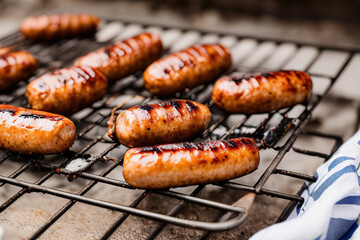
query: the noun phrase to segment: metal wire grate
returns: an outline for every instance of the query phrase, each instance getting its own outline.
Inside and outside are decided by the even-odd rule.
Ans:
[[[320,134],[313,132],[302,132],[313,110],[323,98],[351,60],[357,50],[328,48],[317,46],[305,46],[300,43],[294,43],[242,37],[228,34],[206,32],[162,26],[153,26],[114,20],[107,20],[100,29],[96,39],[78,39],[62,40],[56,43],[32,43],[22,40],[20,33],[9,35],[0,41],[2,45],[16,45],[18,49],[26,49],[34,54],[40,62],[41,67],[37,75],[62,67],[70,66],[75,58],[117,39],[127,38],[145,29],[161,33],[167,53],[184,48],[195,43],[220,42],[231,48],[234,62],[233,68],[228,74],[242,75],[251,72],[261,72],[285,68],[295,68],[299,70],[308,71],[314,80],[314,93],[308,105],[299,105],[266,114],[250,115],[235,114],[229,115],[216,107],[210,99],[212,86],[201,86],[177,95],[175,97],[194,100],[208,105],[213,113],[213,120],[210,126],[198,140],[221,139],[244,136],[251,137],[263,145],[260,153],[266,149],[272,149],[277,153],[260,175],[255,184],[251,185],[241,183],[237,180],[213,184],[217,187],[255,193],[290,201],[278,220],[279,222],[285,220],[297,203],[304,201],[300,196],[304,187],[295,195],[263,187],[272,175],[278,174],[312,182],[316,180],[313,176],[277,168],[279,164],[290,149],[298,153],[318,157],[327,160],[343,141],[337,136]],[[1,187],[8,183],[22,188],[0,206],[0,214],[27,193],[38,192],[55,196],[69,200],[34,233],[30,239],[36,239],[41,235],[78,202],[125,213],[108,227],[100,239],[108,239],[131,214],[160,222],[146,238],[155,239],[167,223],[204,230],[202,238],[206,238],[209,232],[230,229],[238,226],[247,218],[243,208],[198,197],[205,185],[196,186],[190,193],[180,193],[176,189],[157,191],[141,191],[136,199],[128,206],[89,197],[85,195],[98,183],[115,186],[119,192],[125,189],[134,190],[134,188],[123,180],[106,176],[122,165],[125,147],[111,141],[107,136],[107,121],[114,106],[121,105],[123,109],[141,103],[150,103],[162,100],[152,97],[142,86],[142,74],[140,72],[121,80],[111,86],[105,98],[90,107],[70,116],[77,126],[78,138],[72,149],[62,154],[47,156],[22,156],[15,153],[1,151],[0,165],[18,158],[26,158],[25,163],[10,175],[0,175]],[[181,200],[179,204],[165,214],[144,210],[136,207],[151,193]],[[210,209],[219,209],[222,213],[218,219],[213,219],[208,222],[196,221],[176,216],[189,203],[201,205]],[[294,142],[302,134],[336,140],[329,153],[316,152],[293,147]],[[75,179],[91,180],[75,193],[68,192],[61,189],[48,187],[43,185],[47,180],[57,177],[68,178],[70,184]],[[26,107],[27,103],[24,95],[27,83],[20,83],[17,89],[12,92],[0,95],[0,99],[2,103]],[[22,173],[35,170],[41,171],[41,176],[34,183],[17,179]],[[334,70],[331,74],[324,72],[322,66],[329,59],[322,57],[329,53],[335,53],[339,55],[332,64]],[[117,32],[99,43],[100,35],[117,24]],[[100,173],[91,172],[91,167],[100,162],[106,163]],[[226,221],[221,216],[227,212],[233,212],[236,216]],[[69,164],[77,164],[76,170],[69,168]],[[316,81],[325,83],[320,86]]]

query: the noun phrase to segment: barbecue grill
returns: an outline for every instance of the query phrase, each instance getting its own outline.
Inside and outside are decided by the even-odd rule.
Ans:
[[[126,226],[131,226],[134,216],[144,218],[142,232],[133,227],[135,236],[150,239],[158,237],[172,225],[197,229],[191,237],[200,239],[211,238],[214,231],[225,231],[240,226],[252,212],[233,203],[247,193],[254,193],[258,196],[283,200],[288,203],[276,222],[284,221],[298,203],[304,201],[300,196],[305,187],[304,183],[296,194],[272,189],[270,179],[275,175],[285,176],[286,181],[313,182],[317,179],[312,175],[283,169],[278,166],[289,155],[305,162],[304,158],[316,158],[325,161],[335,152],[342,143],[341,137],[304,130],[311,117],[311,113],[324,97],[342,73],[356,67],[352,62],[356,60],[357,49],[344,49],[329,47],[305,45],[299,42],[286,42],[270,39],[262,39],[219,32],[212,32],[138,22],[130,22],[125,19],[103,19],[104,21],[95,38],[81,38],[64,40],[54,43],[33,43],[23,40],[19,31],[0,39],[1,46],[15,45],[19,49],[25,49],[33,53],[40,62],[41,67],[38,71],[37,75],[63,67],[69,67],[76,58],[116,40],[124,39],[146,30],[160,33],[166,50],[165,54],[182,49],[197,43],[219,42],[231,48],[233,57],[233,68],[227,73],[239,76],[260,72],[283,69],[294,69],[309,72],[314,81],[314,89],[312,97],[308,103],[264,114],[249,115],[225,113],[211,101],[211,91],[214,84],[200,86],[176,95],[175,98],[190,99],[208,105],[214,115],[211,125],[197,140],[222,139],[245,136],[253,138],[260,148],[261,162],[259,169],[250,175],[226,182],[154,191],[141,190],[135,189],[123,180],[121,170],[123,156],[127,148],[111,141],[107,135],[107,122],[114,107],[119,106],[121,111],[137,104],[158,102],[164,100],[154,97],[143,88],[141,71],[121,80],[110,86],[107,96],[87,108],[70,116],[78,131],[78,138],[70,150],[60,154],[45,156],[26,156],[0,150],[0,189],[5,193],[0,195],[0,219],[6,222],[7,216],[6,211],[16,206],[21,209],[21,200],[49,199],[49,204],[55,203],[52,199],[62,200],[53,206],[57,211],[43,217],[35,227],[36,231],[26,236],[31,239],[56,237],[59,231],[67,231],[54,227],[64,215],[72,213],[77,205],[88,204],[105,211],[108,217],[97,220],[103,231],[98,235],[85,235],[90,238],[108,239]],[[0,102],[25,107],[28,104],[24,95],[27,83],[23,82],[12,92],[0,95]],[[320,139],[327,142],[327,153],[294,146],[299,137]],[[91,194],[94,188],[110,188],[114,196]],[[119,196],[123,197],[126,201],[116,201]],[[43,193],[32,198],[34,193]],[[250,233],[244,233],[245,237]]]

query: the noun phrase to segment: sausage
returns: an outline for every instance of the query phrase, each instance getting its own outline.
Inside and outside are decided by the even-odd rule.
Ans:
[[[75,61],[75,66],[88,66],[99,69],[108,78],[111,83],[145,68],[156,59],[160,58],[163,52],[163,47],[159,35],[151,33],[143,33],[131,38],[97,50],[82,57]]]
[[[188,142],[176,144],[161,145],[150,147],[134,148],[127,151],[124,157],[123,170],[123,176],[128,183],[137,188],[152,189],[159,189],[190,185],[225,181],[231,179],[236,178],[249,173],[255,170],[259,163],[259,151],[254,141],[248,138],[238,138],[229,140],[191,143]]]
[[[70,120],[60,115],[40,111],[36,111],[8,105],[0,104],[0,148],[24,154],[50,154],[59,153],[65,151],[74,143],[76,136],[76,129],[74,123]]]
[[[299,71],[280,71],[278,72],[271,72],[256,76],[243,78],[231,77],[224,77],[217,81],[212,92],[212,100],[221,108],[228,112],[235,113],[243,113],[248,114],[269,112],[270,111],[292,106],[310,99],[312,88],[312,81],[310,77],[307,73]]]
[[[135,147],[152,145],[166,143],[183,142],[181,141],[191,140],[203,132],[208,126],[211,120],[212,115],[209,109],[205,105],[191,101],[180,100],[176,101],[136,106],[124,111],[117,116],[115,126],[112,119],[108,122],[109,128],[109,132],[108,133],[111,138],[114,138],[114,132],[119,142],[128,147]]]
[[[25,94],[31,107],[36,110],[42,110],[62,114],[68,114],[76,112],[84,108],[89,106],[96,101],[102,98],[106,94],[108,82],[105,76],[98,70],[87,67],[72,67],[67,69],[62,69],[49,74],[46,74],[35,80],[28,85],[27,90]]]
[[[35,41],[50,41],[65,38],[81,36],[85,36],[91,34],[95,32],[98,26],[99,22],[99,18],[93,15],[87,14],[59,14],[57,15],[45,15],[30,17],[24,20],[21,26],[21,31],[25,38]]]
[[[211,44],[209,45],[197,45],[170,55],[151,64],[144,73],[143,77],[145,86],[149,91],[155,95],[170,95],[188,88],[192,88],[202,84],[209,83],[231,68],[231,56],[229,50],[225,47],[219,44]]]
[[[26,51],[15,51],[10,47],[6,47],[4,48],[0,48],[0,91],[6,90],[10,88],[19,82],[27,79],[34,75],[35,71],[37,70],[39,66],[37,60],[33,56],[33,55]]]
[[[14,49],[11,47],[3,47],[1,48],[0,49],[0,54],[1,56],[12,51]]]

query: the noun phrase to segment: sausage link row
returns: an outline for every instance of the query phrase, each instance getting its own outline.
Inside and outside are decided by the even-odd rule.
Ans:
[[[6,90],[10,88],[19,82],[25,80],[34,75],[35,72],[38,68],[38,64],[37,60],[33,56],[33,55],[28,52],[23,50],[21,51],[14,51],[10,46],[5,48],[0,48],[0,91]]]
[[[9,150],[25,154],[50,154],[63,152],[67,149],[74,143],[76,136],[76,129],[74,124],[68,119],[60,115],[40,111],[30,110],[18,107],[8,105],[0,104],[0,147]]]
[[[64,114],[74,113],[84,108],[89,106],[96,101],[102,98],[106,94],[108,82],[105,76],[98,70],[87,67],[72,67],[68,69],[63,69],[44,75],[30,83],[27,88],[26,96],[32,109],[40,110]]]
[[[134,73],[137,71],[145,69],[148,65],[161,56],[163,52],[163,47],[159,35],[151,33],[143,33],[133,37],[106,47],[101,48],[80,58],[75,61],[75,66],[89,66],[99,70],[107,77],[110,82],[117,80]]]
[[[109,126],[109,136],[114,138],[115,133],[117,139],[123,144],[129,147],[141,146],[145,146],[164,143],[171,143],[191,140],[203,132],[208,126],[211,120],[212,115],[210,111],[205,105],[191,101],[180,100],[175,101],[146,105],[142,105],[136,106],[124,111],[116,117],[115,127],[112,119],[108,122]]]
[[[87,14],[61,14],[59,15],[44,15],[32,17],[27,18],[21,25],[21,31],[24,36],[28,39],[33,40],[42,40],[40,41],[49,40],[54,40],[71,37],[88,35],[95,32],[98,26],[99,22],[99,18],[95,16]]]
[[[202,84],[208,83],[214,80],[222,74],[226,72],[231,66],[231,56],[227,48],[219,44],[211,44],[207,45],[197,45],[176,53],[170,55],[151,64],[145,71],[143,76],[145,87],[152,93],[156,95],[170,95],[188,88],[192,88]]]
[[[259,163],[259,151],[253,140],[246,138],[237,138],[228,140],[190,143],[186,142],[185,143],[161,145],[151,147],[133,148],[127,151],[124,157],[123,170],[124,179],[133,186],[138,188],[153,189],[158,189],[190,185],[224,181],[247,174],[255,170]]]
[[[231,77],[224,77],[217,81],[213,89],[212,98],[217,105],[228,112],[235,113],[243,113],[248,114],[269,112],[270,111],[294,105],[305,101],[310,98],[312,89],[312,81],[310,77],[307,73],[298,71],[281,71],[277,72],[270,72],[255,76],[243,78]]]

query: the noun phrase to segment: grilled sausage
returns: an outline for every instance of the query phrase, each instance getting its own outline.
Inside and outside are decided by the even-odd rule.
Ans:
[[[231,56],[227,48],[219,44],[212,44],[210,45],[197,45],[170,55],[151,64],[146,70],[143,77],[145,86],[150,92],[156,95],[170,95],[188,88],[192,88],[202,84],[209,83],[227,71],[231,66]]]
[[[84,108],[89,106],[96,101],[102,98],[106,94],[108,83],[106,77],[98,70],[87,67],[73,67],[66,69],[62,69],[49,74],[44,75],[30,83],[27,88],[26,96],[31,107],[37,110],[41,110],[63,114],[67,114],[76,112]]]
[[[25,51],[15,51],[9,47],[4,48],[0,48],[0,91],[6,90],[13,86],[17,83],[21,81],[25,80],[34,75],[34,74],[38,67],[38,63],[36,59],[29,52]]]
[[[225,77],[217,81],[212,92],[212,99],[219,107],[229,112],[250,114],[257,113],[262,113],[287,107],[306,101],[310,98],[312,89],[312,81],[310,77],[307,73],[298,71],[280,71],[267,73],[257,76],[243,78],[229,77]]]
[[[8,150],[25,154],[50,154],[59,153],[65,151],[74,143],[76,136],[76,128],[72,121],[60,115],[39,111],[30,110],[18,107],[0,104],[0,148],[8,149]]]
[[[136,106],[124,111],[118,115],[115,125],[112,119],[108,122],[109,128],[108,135],[114,139],[114,131],[119,142],[129,147],[135,147],[167,143],[179,142],[193,139],[204,131],[208,126],[211,120],[212,115],[209,109],[205,105],[191,101],[180,100],[176,101]]]
[[[40,40],[50,41],[59,39],[80,36],[85,36],[95,32],[98,26],[99,22],[99,18],[95,16],[87,14],[62,14],[58,15],[44,15],[32,17],[25,19],[21,26],[21,31],[24,36],[28,39],[37,41]]]
[[[253,140],[246,138],[239,138],[228,140],[191,143],[185,143],[161,145],[150,147],[134,148],[127,151],[124,158],[123,169],[123,173],[125,180],[133,186],[138,188],[153,189],[157,189],[174,187],[223,181],[235,178],[249,173],[255,170],[259,163],[259,151]]]
[[[14,49],[11,47],[4,47],[0,48],[0,54],[1,56],[7,53],[12,51]]]
[[[118,42],[112,45],[98,49],[97,51],[90,53],[78,59],[75,63],[76,66],[90,66],[99,70],[111,81],[115,81],[134,73],[137,71],[145,69],[147,66],[155,60],[161,57],[163,51],[163,47],[159,35],[151,33],[143,33],[121,42]]]

